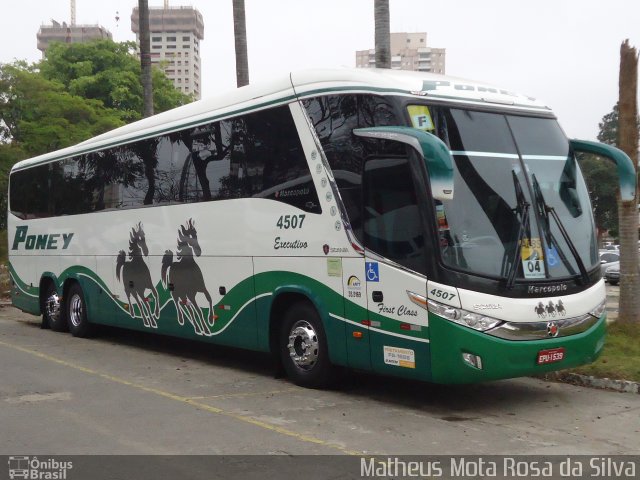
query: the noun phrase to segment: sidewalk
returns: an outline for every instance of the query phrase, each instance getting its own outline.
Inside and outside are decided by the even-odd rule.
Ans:
[[[640,394],[640,382],[605,378],[566,371],[557,371],[545,375],[545,379],[564,382],[587,387],[614,390],[620,392]],[[616,321],[618,317],[619,307],[619,298],[620,292],[618,286],[611,286],[607,284],[606,289],[606,301],[607,323],[610,324]]]
[[[607,284],[606,291],[606,303],[607,319],[608,323],[612,323],[616,320],[618,316],[619,304],[619,286],[614,287]]]

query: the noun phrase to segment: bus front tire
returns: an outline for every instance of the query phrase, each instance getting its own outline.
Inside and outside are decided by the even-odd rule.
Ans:
[[[282,364],[289,378],[296,384],[303,387],[314,388],[326,387],[331,382],[333,369],[329,360],[326,337],[320,317],[314,307],[306,303],[301,302],[295,304],[286,311],[280,332],[280,351]]]
[[[48,282],[46,287],[43,305],[43,325],[47,326],[52,330],[58,332],[64,332],[68,331],[68,326],[63,314],[63,310],[57,290],[55,286],[52,282]]]
[[[87,316],[87,310],[83,292],[79,284],[75,283],[70,287],[65,299],[66,313],[68,323],[68,327],[72,335],[76,337],[86,338],[91,336],[93,332],[93,327],[89,322]]]

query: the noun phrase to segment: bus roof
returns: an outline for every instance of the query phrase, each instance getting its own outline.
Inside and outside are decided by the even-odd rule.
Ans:
[[[292,73],[273,80],[253,84],[191,103],[132,123],[102,134],[70,147],[18,162],[11,170],[21,169],[31,165],[56,160],[145,137],[196,125],[246,111],[293,100],[297,97],[301,98],[339,92],[351,92],[401,95],[477,106],[482,105],[535,113],[550,112],[549,108],[532,98],[489,85],[439,74],[383,69],[364,69],[344,68],[338,69],[306,70]]]

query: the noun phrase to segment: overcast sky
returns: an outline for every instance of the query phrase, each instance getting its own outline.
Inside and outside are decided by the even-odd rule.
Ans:
[[[537,98],[553,108],[569,137],[595,139],[601,117],[610,111],[618,97],[619,47],[626,37],[632,45],[640,48],[640,0],[447,0],[390,0],[391,31],[427,32],[428,46],[446,48],[446,74],[490,83]],[[245,0],[246,7],[250,79],[252,83],[300,68],[355,66],[355,50],[374,48],[373,0]],[[201,45],[203,96],[209,96],[235,88],[235,68],[231,0],[171,0],[170,5],[192,5],[201,11],[205,25],[205,37]],[[70,18],[70,0],[20,0],[11,3],[0,18],[0,62],[9,62],[15,59],[40,60],[40,53],[36,47],[36,34],[41,24],[50,24],[51,19],[68,22]],[[130,25],[130,14],[138,0],[77,0],[77,24],[102,24],[111,31],[115,41],[134,40]],[[162,6],[161,0],[149,0],[150,6]]]

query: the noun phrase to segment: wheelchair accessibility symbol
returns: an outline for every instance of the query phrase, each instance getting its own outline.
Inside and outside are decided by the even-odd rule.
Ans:
[[[379,282],[379,264],[376,262],[365,262],[365,276],[368,282]]]
[[[559,264],[558,252],[554,245],[551,247],[546,249],[547,261],[547,262],[550,267],[554,267]]]

